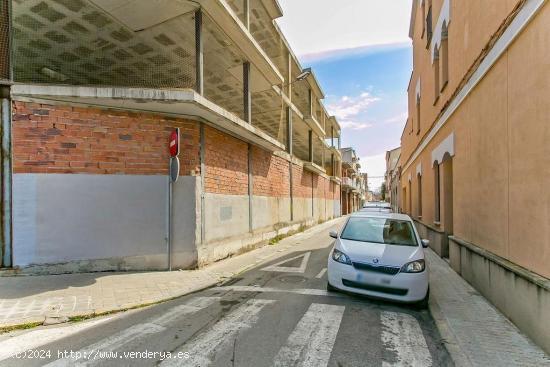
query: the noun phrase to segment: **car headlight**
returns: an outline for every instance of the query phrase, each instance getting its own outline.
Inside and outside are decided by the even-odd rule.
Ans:
[[[334,249],[332,255],[333,260],[343,264],[352,265],[352,263],[349,257],[344,253],[336,249]]]
[[[410,262],[406,264],[401,268],[401,272],[408,273],[419,273],[424,271],[425,269],[425,260],[421,259],[422,260],[418,260]]]

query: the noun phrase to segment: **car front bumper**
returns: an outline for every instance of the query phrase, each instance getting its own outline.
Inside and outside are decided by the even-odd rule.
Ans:
[[[333,260],[331,255],[328,261],[327,273],[329,285],[344,291],[402,302],[416,302],[424,299],[428,291],[428,270],[418,273],[399,273],[395,275],[391,275],[355,269],[352,265],[341,264]]]

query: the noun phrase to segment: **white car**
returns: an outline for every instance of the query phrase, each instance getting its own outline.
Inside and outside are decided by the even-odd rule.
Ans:
[[[327,271],[328,280],[327,289],[331,291],[339,290],[402,302],[415,303],[422,307],[427,307],[429,295],[428,272],[425,259],[424,250],[430,243],[426,240],[421,240],[410,217],[402,214],[364,212],[355,214],[348,218],[340,233],[331,232],[330,236],[335,238],[334,246],[329,256]]]

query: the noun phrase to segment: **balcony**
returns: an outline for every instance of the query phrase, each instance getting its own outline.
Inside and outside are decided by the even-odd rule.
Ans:
[[[344,188],[352,190],[356,190],[357,188],[356,184],[355,184],[354,180],[349,177],[342,177],[341,181],[342,183],[342,188]]]

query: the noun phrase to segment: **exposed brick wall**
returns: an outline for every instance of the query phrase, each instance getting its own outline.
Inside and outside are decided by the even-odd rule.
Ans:
[[[208,126],[205,126],[205,191],[209,193],[214,193],[230,195],[248,195],[248,144],[242,141]]]
[[[170,131],[176,127],[180,128],[182,143],[180,158],[181,175],[200,175],[200,126],[198,122],[155,115],[94,108],[88,108],[19,102],[13,102],[13,165],[15,173],[80,173],[103,174],[168,174],[168,162],[169,156],[167,146]],[[248,144],[209,126],[205,126],[205,192],[232,195],[248,195]],[[252,150],[253,195],[289,198],[289,161],[253,145]],[[314,197],[339,200],[339,185],[332,193],[333,182],[304,170],[301,166],[293,164],[294,197],[312,198],[312,175]]]
[[[180,127],[182,138],[181,175],[199,174],[199,127],[197,122],[180,119],[175,119],[148,114],[99,109],[18,102],[14,102],[12,119],[13,141],[13,168],[15,173],[81,173],[104,174],[168,174],[168,146],[169,133],[175,127]]]
[[[330,183],[331,183],[329,179],[321,176],[315,175],[314,176],[314,197],[319,198],[323,198],[328,199],[330,198],[332,194],[330,191]],[[315,182],[317,182],[317,186],[316,187]]]
[[[294,197],[308,198],[312,198],[312,174],[308,171],[304,170],[302,166],[297,165],[293,164],[293,193]]]
[[[290,197],[289,166],[289,162],[283,158],[276,156],[269,152],[257,147],[253,147],[251,152],[252,154],[253,192],[254,195],[262,196],[281,197]]]
[[[330,183],[331,187],[332,194],[331,198],[334,200],[336,200],[340,201],[341,195],[341,186],[333,182]]]

